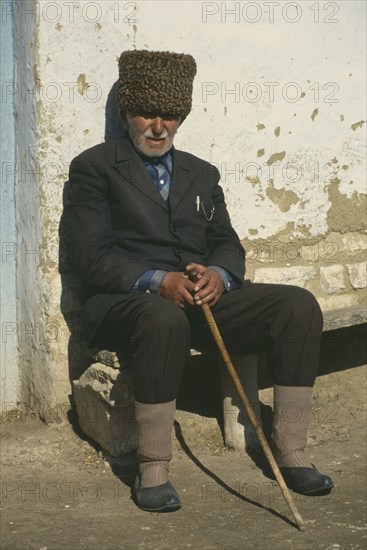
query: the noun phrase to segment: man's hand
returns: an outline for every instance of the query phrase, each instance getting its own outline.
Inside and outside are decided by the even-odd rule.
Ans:
[[[193,298],[195,305],[201,305],[206,303],[211,306],[216,304],[224,290],[224,283],[222,278],[217,271],[207,268],[201,264],[191,263],[186,267],[186,271],[190,276],[190,273],[195,272],[197,273],[196,281],[194,285],[194,296]]]
[[[186,273],[180,272],[168,272],[161,284],[158,294],[159,295],[169,300],[182,308],[186,307],[189,305],[193,306],[195,303],[193,297],[196,284],[191,281]]]

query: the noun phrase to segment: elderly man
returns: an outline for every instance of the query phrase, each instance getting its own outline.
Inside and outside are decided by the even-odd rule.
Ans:
[[[70,167],[70,190],[65,210],[65,218],[74,246],[73,263],[85,286],[87,297],[82,309],[90,340],[104,346],[129,348],[133,360],[138,445],[139,475],[133,490],[134,500],[142,510],[165,512],[180,509],[180,500],[168,477],[169,463],[172,457],[171,433],[175,414],[175,401],[190,347],[207,350],[215,347],[200,307],[204,302],[210,305],[230,352],[244,354],[268,350],[274,381],[274,423],[272,436],[274,453],[288,486],[295,491],[307,495],[321,495],[329,493],[333,486],[332,480],[315,469],[305,454],[305,449],[312,402],[312,389],[317,372],[323,316],[316,300],[310,292],[295,286],[253,283],[244,279],[244,250],[229,220],[217,169],[205,161],[173,147],[174,136],[191,109],[192,86],[196,71],[195,61],[190,55],[142,50],[123,52],[119,60],[118,108],[127,131],[121,139],[100,144],[85,151],[73,160]],[[189,276],[194,270],[199,274],[194,283]]]

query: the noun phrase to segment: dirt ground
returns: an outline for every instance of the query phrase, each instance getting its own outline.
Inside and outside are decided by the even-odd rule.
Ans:
[[[284,550],[305,549],[363,549],[367,547],[365,529],[366,507],[366,366],[320,376],[316,382],[312,426],[309,439],[309,454],[319,469],[333,477],[336,487],[330,495],[323,497],[293,496],[306,524],[306,532],[298,532],[291,520],[291,515],[276,483],[267,477],[246,453],[236,453],[224,447],[217,417],[204,417],[188,410],[178,410],[176,416],[173,459],[170,476],[183,501],[183,509],[166,515],[141,512],[130,499],[130,487],[136,468],[134,454],[117,461],[103,455],[102,451],[81,435],[67,418],[62,423],[46,425],[25,415],[17,421],[2,422],[1,550],[50,550],[69,549],[130,550],[201,549],[205,550],[260,549]],[[259,392],[264,411],[270,411],[271,390],[266,389]]]

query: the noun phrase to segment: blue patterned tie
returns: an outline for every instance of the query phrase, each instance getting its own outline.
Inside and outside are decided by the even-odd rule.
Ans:
[[[172,170],[172,160],[171,155],[167,154],[160,158],[154,159],[150,162],[145,164],[147,170],[151,176],[163,199],[167,202],[169,194],[171,183],[171,178],[170,174]]]

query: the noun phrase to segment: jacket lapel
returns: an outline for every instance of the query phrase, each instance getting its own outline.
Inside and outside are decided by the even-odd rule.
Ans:
[[[168,211],[168,207],[159,192],[155,187],[148,172],[147,171],[141,158],[139,157],[128,139],[125,136],[116,142],[116,162],[115,166],[119,174],[132,185],[164,209]],[[173,148],[173,169],[172,180],[169,197],[169,203],[171,211],[175,209],[190,187],[195,175],[189,165],[182,152]]]
[[[116,162],[115,167],[121,176],[140,191],[160,206],[166,210],[168,210],[167,205],[152,181],[151,177],[147,171],[141,158],[138,156],[133,147],[127,138],[122,138],[116,142]]]
[[[190,168],[190,167],[182,152],[173,148],[173,171],[171,189],[170,187],[169,201],[171,212],[175,209],[190,187],[193,181],[195,174]]]

